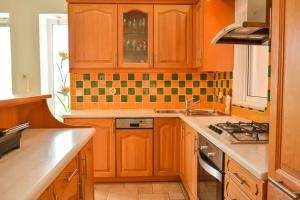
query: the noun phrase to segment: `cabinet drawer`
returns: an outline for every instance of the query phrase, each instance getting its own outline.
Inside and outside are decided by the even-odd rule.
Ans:
[[[79,175],[78,160],[78,156],[76,156],[61,173],[56,179],[53,184],[53,195],[57,197],[55,198],[62,199],[78,199],[79,197],[79,184],[78,186],[79,180]]]
[[[224,199],[227,200],[250,200],[250,199],[239,187],[228,175],[225,175],[224,192]]]
[[[266,195],[265,194],[265,182],[256,178],[249,172],[240,165],[235,161],[227,156],[226,155],[225,168],[225,172],[227,176],[231,178],[234,183],[244,192],[252,199],[265,199]]]

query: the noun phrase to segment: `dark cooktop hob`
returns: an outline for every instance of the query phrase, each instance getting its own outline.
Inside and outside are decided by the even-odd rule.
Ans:
[[[268,143],[269,139],[269,123],[262,123],[252,122],[248,123],[244,122],[240,122],[234,123],[230,122],[227,122],[223,123],[219,123],[214,125],[210,125],[209,128],[215,132],[222,135],[223,131],[224,131],[230,135],[232,139],[230,143]]]

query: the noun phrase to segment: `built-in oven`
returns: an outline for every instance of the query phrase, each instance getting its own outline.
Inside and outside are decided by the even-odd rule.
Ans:
[[[197,194],[198,200],[222,200],[224,193],[223,189],[224,171],[224,153],[218,148],[204,137],[199,134],[198,141],[198,166],[197,181],[198,179],[197,186]]]

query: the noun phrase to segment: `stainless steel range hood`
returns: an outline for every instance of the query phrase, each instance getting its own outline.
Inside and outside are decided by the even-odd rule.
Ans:
[[[269,31],[270,11],[271,5],[270,0],[236,0],[236,14],[235,12],[236,23],[230,25],[221,30],[215,37],[212,41],[212,44],[233,44],[256,45],[269,45]]]

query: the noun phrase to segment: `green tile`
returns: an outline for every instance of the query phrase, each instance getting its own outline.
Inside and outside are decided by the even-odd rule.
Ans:
[[[271,92],[272,91],[268,90],[268,102],[272,101],[271,100]]]
[[[106,102],[113,102],[113,96],[111,95],[107,95],[106,98]]]
[[[192,74],[186,74],[186,80],[192,80],[193,78]]]
[[[172,80],[178,80],[178,74],[173,73],[172,76]]]
[[[221,82],[221,83],[220,87],[223,88],[224,87],[224,83],[222,79]]]
[[[135,87],[142,87],[142,81],[136,81],[135,83]]]
[[[128,95],[135,95],[135,88],[128,88]]]
[[[145,95],[149,95],[150,91],[149,88],[143,88],[143,94]]]
[[[200,80],[207,80],[207,74],[205,73],[201,73],[200,76]]]
[[[121,87],[127,87],[127,81],[121,81]]]
[[[83,81],[76,81],[76,88],[83,88]]]
[[[185,81],[179,81],[179,87],[185,87]]]
[[[157,98],[155,95],[151,95],[150,98],[150,102],[156,102]]]
[[[213,102],[213,95],[208,95],[207,98],[207,102]]]
[[[89,88],[85,88],[84,91],[84,95],[90,95],[91,94],[91,90]]]
[[[194,102],[196,102],[200,100],[200,96],[198,95],[193,95]]]
[[[220,86],[219,85],[219,81],[216,81],[216,87]]]
[[[207,81],[207,87],[211,87],[209,88],[213,87],[213,81]]]
[[[83,102],[83,96],[77,96],[76,99],[77,102]]]
[[[164,94],[164,89],[162,88],[157,88],[157,94],[161,94],[160,95]]]
[[[156,81],[150,81],[150,87],[152,88],[156,88],[156,84],[157,86]]]
[[[143,74],[143,80],[149,80],[149,74]]]
[[[106,87],[112,87],[113,84],[112,81],[106,81]]]
[[[229,88],[230,86],[230,81],[228,80],[226,80],[226,88]]]
[[[171,81],[164,81],[164,87],[171,87]]]
[[[116,92],[115,95],[120,95],[120,88],[116,88]]]
[[[98,73],[98,80],[105,80],[105,74],[103,73]]]
[[[179,98],[179,102],[185,102],[185,96],[184,95],[180,95]]]
[[[128,76],[128,80],[135,80],[135,75],[133,73],[129,73]]]
[[[192,94],[192,88],[186,88],[186,94]]]
[[[83,80],[90,80],[90,74],[83,74]]]
[[[128,96],[126,95],[122,95],[121,98],[121,102],[127,102],[128,100]]]
[[[223,96],[226,96],[227,94],[227,92],[225,88],[223,90]]]
[[[223,79],[225,79],[226,81],[227,77],[226,75],[228,74],[225,72],[223,72]]]
[[[138,102],[142,102],[142,96],[141,95],[137,95],[135,98],[135,101]]]
[[[120,75],[118,74],[113,74],[113,80],[120,80]]]
[[[221,73],[219,71],[218,75],[218,79],[221,79]]]
[[[171,94],[174,95],[178,94],[178,88],[172,88],[171,90]]]
[[[164,80],[164,74],[159,73],[158,75],[157,73],[157,80]]]
[[[200,81],[193,81],[193,87],[199,87],[200,85]]]
[[[200,88],[200,95],[206,95],[207,91],[206,88]]]
[[[164,98],[164,102],[171,102],[171,95],[165,95]]]
[[[230,92],[230,96],[232,96],[232,90],[231,88],[229,94]]]
[[[98,90],[98,94],[101,95],[105,95],[105,88],[99,88]]]
[[[93,88],[97,88],[98,86],[98,82],[96,81],[91,81],[91,87]]]
[[[230,79],[233,79],[233,72],[230,72]]]
[[[98,102],[98,96],[92,96],[91,99],[92,102]]]
[[[268,68],[268,76],[270,79],[271,75],[271,65],[269,65]]]

